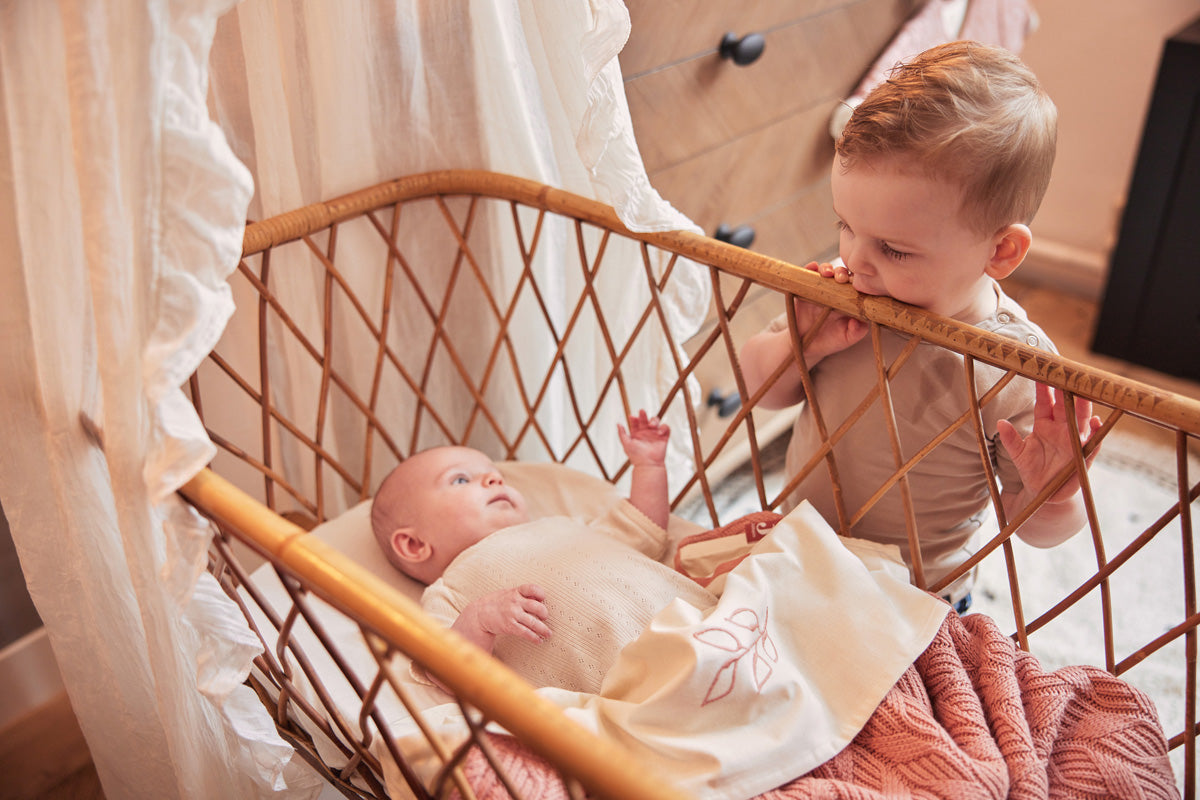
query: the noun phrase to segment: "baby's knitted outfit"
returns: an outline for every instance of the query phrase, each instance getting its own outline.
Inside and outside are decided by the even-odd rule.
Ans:
[[[548,517],[497,531],[457,556],[440,579],[425,589],[421,604],[434,618],[450,626],[469,602],[496,591],[534,582],[545,590],[551,636],[539,644],[512,636],[498,636],[493,654],[534,686],[552,686],[595,694],[620,650],[644,631],[655,614],[677,598],[702,610],[716,603],[715,595],[661,562],[669,545],[666,533],[624,498],[603,515],[591,521],[562,516]]]

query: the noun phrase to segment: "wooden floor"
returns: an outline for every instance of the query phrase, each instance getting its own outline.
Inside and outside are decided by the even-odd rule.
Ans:
[[[85,741],[64,691],[25,717],[16,721],[0,732],[0,800],[103,800],[104,794]]]
[[[0,800],[90,800],[104,795],[84,739],[64,693],[0,732]],[[1037,287],[1007,282],[1005,288],[1046,331],[1064,356],[1200,400],[1200,384],[1163,375],[1126,363],[1090,353],[1090,341],[1097,314],[1097,303]]]

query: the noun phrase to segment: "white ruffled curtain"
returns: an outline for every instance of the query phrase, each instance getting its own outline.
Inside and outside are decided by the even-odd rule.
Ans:
[[[690,226],[649,188],[631,134],[615,56],[628,34],[628,16],[619,0],[304,2],[201,0],[96,0],[0,3],[0,323],[2,371],[0,495],[27,580],[108,797],[240,797],[314,794],[312,776],[283,743],[243,680],[257,644],[203,568],[208,531],[173,492],[212,457],[212,449],[179,387],[220,336],[233,306],[225,277],[237,265],[244,222],[403,173],[448,167],[483,167],[534,178],[613,203],[630,226],[662,229]],[[703,314],[706,298],[700,282],[676,298],[677,322],[686,326]]]
[[[257,176],[249,217],[259,219],[402,175],[446,168],[484,168],[537,180],[611,203],[628,226],[646,231],[694,227],[651,189],[632,135],[617,56],[629,33],[629,16],[621,0],[495,0],[337,4],[248,0],[220,20],[212,52],[211,105],[234,150]],[[284,251],[273,255],[273,290],[302,330],[319,331],[322,286],[303,265],[309,253]],[[290,337],[280,336],[271,351],[273,376],[287,387],[282,399],[300,419],[315,419],[321,376],[310,354]],[[563,297],[578,296],[579,271],[561,267],[576,256],[565,225],[548,225],[534,266]],[[339,273],[369,303],[382,296],[383,278],[377,258],[348,256],[370,247],[349,229],[338,232]],[[676,331],[695,329],[707,308],[707,278],[681,270],[668,306]],[[517,314],[509,331],[532,362],[549,362],[555,347],[545,333]],[[339,329],[334,336],[339,373],[371,377],[374,353],[347,343],[353,335]],[[407,261],[447,269],[455,252],[436,252],[452,241],[410,236],[401,238]],[[471,398],[455,380],[446,382],[443,392],[431,391],[442,418],[469,418]],[[351,427],[340,441],[335,420],[323,445],[347,463],[361,463],[361,431]],[[611,249],[625,247],[631,271],[610,289],[636,297],[646,291],[638,249],[630,243],[612,243]],[[395,430],[411,428],[412,408],[405,405],[406,392],[385,390],[381,418]],[[517,277],[523,266],[516,249],[498,233],[485,267]],[[393,342],[420,337],[399,328],[424,315],[412,295],[394,297]],[[634,403],[652,405],[662,392],[655,384],[654,353],[627,361],[647,368],[630,382],[646,390]],[[295,452],[289,460],[289,478],[310,490],[316,482],[313,460]],[[405,211],[409,230],[441,227],[440,215],[433,207]],[[552,397],[542,406],[542,427],[555,432],[568,413]],[[325,509],[338,511],[359,498],[325,497]],[[576,336],[572,345],[602,352],[603,343]],[[382,477],[391,456],[379,448],[375,476]],[[615,435],[599,444],[620,453]],[[476,445],[495,453],[484,431]],[[487,359],[486,333],[479,339],[480,357]],[[488,312],[482,306],[474,321],[487,324]],[[681,482],[689,472],[681,465],[673,473]],[[599,423],[615,431],[617,417]]]

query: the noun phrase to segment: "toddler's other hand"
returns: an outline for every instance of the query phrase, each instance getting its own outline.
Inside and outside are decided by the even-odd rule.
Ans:
[[[621,444],[632,466],[659,466],[665,463],[666,450],[670,432],[669,426],[663,423],[656,417],[649,417],[643,409],[636,415],[632,415],[628,418],[629,426],[628,431],[623,425],[618,425],[618,433]]]
[[[1052,396],[1050,387],[1037,383],[1034,426],[1028,436],[1023,437],[1008,420],[999,420],[997,429],[1001,443],[1012,458],[1027,491],[1032,494],[1040,492],[1063,467],[1075,458],[1075,452],[1064,392],[1055,389]],[[1084,398],[1076,397],[1074,410],[1080,442],[1085,444],[1102,425],[1100,418],[1092,414],[1092,403]],[[1056,492],[1049,498],[1047,502],[1061,502],[1073,496],[1080,487],[1079,475],[1075,474]],[[1084,462],[1089,467],[1100,449],[1096,447]]]

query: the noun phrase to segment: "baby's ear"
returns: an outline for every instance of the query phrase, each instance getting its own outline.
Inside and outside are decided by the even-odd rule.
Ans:
[[[1000,230],[993,239],[993,252],[984,271],[993,279],[1001,280],[1007,277],[1022,263],[1030,248],[1032,241],[1032,235],[1028,226],[1018,223],[1013,223]]]
[[[402,527],[393,531],[389,538],[390,545],[394,553],[403,561],[415,564],[428,560],[432,555],[433,550],[430,544],[418,536],[412,528]]]

